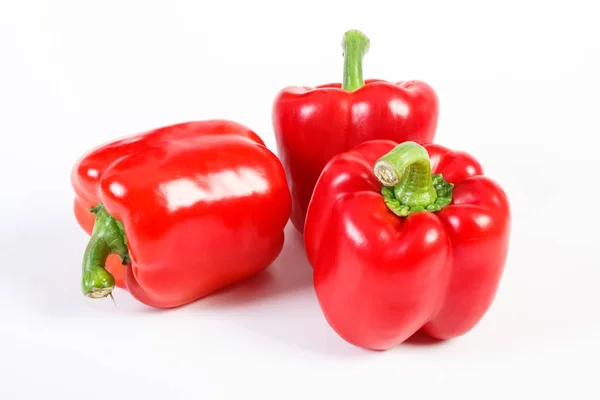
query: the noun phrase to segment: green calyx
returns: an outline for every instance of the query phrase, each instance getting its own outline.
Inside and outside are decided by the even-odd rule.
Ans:
[[[114,277],[105,269],[105,264],[107,259],[110,254],[117,254],[125,265],[130,262],[126,238],[123,225],[108,213],[102,205],[98,205],[90,210],[95,216],[95,221],[92,233],[84,254],[82,268],[82,291],[87,297],[94,298],[102,298],[110,296],[115,285]]]
[[[382,184],[381,192],[388,208],[398,216],[405,217],[418,211],[437,212],[452,202],[452,193],[454,185],[444,180],[441,174],[431,174],[431,168],[428,154],[425,148],[414,142],[405,142],[395,147],[391,152],[378,159],[374,166],[374,172]]]
[[[357,90],[365,84],[363,77],[363,69],[362,64],[364,55],[368,52],[370,45],[370,41],[365,34],[357,30],[350,30],[345,33],[342,41],[342,45],[344,58],[344,71],[342,89],[349,91]]]
[[[432,177],[433,186],[436,192],[436,199],[433,203],[429,203],[424,205],[418,204],[409,205],[401,202],[398,198],[402,198],[402,192],[399,188],[400,184],[392,188],[384,186],[382,186],[381,192],[384,198],[385,203],[392,212],[399,216],[404,217],[416,212],[421,211],[436,212],[440,210],[451,203],[453,185],[445,181],[441,174],[434,174]]]

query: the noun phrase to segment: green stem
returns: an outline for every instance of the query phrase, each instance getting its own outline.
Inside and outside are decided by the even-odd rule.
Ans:
[[[362,63],[364,55],[368,52],[370,45],[370,40],[361,32],[357,30],[349,30],[344,35],[342,43],[342,47],[344,52],[344,71],[342,89],[349,91],[353,91],[358,89],[364,85]]]
[[[110,254],[116,254],[120,256],[124,264],[129,262],[129,257],[127,244],[122,224],[110,215],[101,204],[89,210],[95,214],[95,221],[92,233],[83,258],[82,271],[82,290],[85,295],[92,298],[103,298],[111,294],[115,284],[114,278],[105,268],[105,264],[107,259]]]
[[[375,162],[374,173],[383,185],[381,191],[385,201],[391,211],[400,216],[406,216],[419,211],[425,211],[436,212],[451,203],[453,184],[446,182],[440,173],[432,175],[429,157],[426,149],[415,142],[404,142]]]

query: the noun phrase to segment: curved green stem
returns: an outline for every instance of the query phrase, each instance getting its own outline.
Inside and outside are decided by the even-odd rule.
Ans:
[[[85,295],[92,298],[103,298],[111,294],[115,284],[114,278],[105,268],[105,264],[107,259],[110,254],[115,254],[119,255],[124,263],[129,263],[129,257],[127,244],[122,224],[114,218],[106,211],[101,204],[89,210],[96,215],[93,231],[83,257],[82,272],[82,290]]]
[[[364,55],[368,52],[370,45],[370,40],[361,32],[357,30],[349,30],[344,35],[342,43],[342,47],[344,52],[344,71],[342,89],[349,91],[353,91],[356,90],[364,85],[362,63]]]
[[[425,211],[436,212],[451,203],[453,184],[446,182],[440,174],[432,175],[429,157],[426,149],[415,142],[404,142],[375,162],[374,173],[383,185],[381,191],[385,201],[391,211],[400,216],[406,216],[419,211]]]

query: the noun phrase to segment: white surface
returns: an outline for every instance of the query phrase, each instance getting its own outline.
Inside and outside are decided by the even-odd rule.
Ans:
[[[375,398],[505,399],[514,394],[584,399],[600,398],[596,382],[600,332],[598,170],[600,31],[592,1],[547,2],[519,1],[488,2],[344,1],[344,6],[322,1],[283,2],[177,1],[12,1],[0,1],[0,176],[1,180],[0,241],[3,258],[0,268],[0,398],[123,399]],[[371,38],[371,49],[365,60],[365,77],[393,80],[422,79],[432,84],[441,99],[441,115],[436,142],[473,153],[483,163],[486,173],[502,183],[512,201],[514,227],[508,264],[496,301],[482,322],[464,337],[436,346],[406,344],[385,353],[366,352],[344,343],[325,323],[311,288],[311,276],[297,235],[290,229],[283,255],[267,272],[237,289],[171,312],[152,312],[135,302],[124,291],[116,291],[117,309],[110,302],[85,299],[79,289],[80,258],[87,238],[73,220],[69,170],[81,153],[99,143],[155,127],[194,119],[231,118],[252,127],[275,149],[270,119],[272,97],[286,84],[312,85],[341,80],[341,35],[348,28],[360,28]]]

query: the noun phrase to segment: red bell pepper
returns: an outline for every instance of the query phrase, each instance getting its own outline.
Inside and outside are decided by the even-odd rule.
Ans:
[[[285,168],[293,198],[292,215],[291,219],[295,227],[302,233],[307,209],[314,186],[324,166],[334,155],[349,150],[360,143],[372,139],[389,139],[397,142],[412,141],[419,143],[433,142],[438,120],[438,99],[433,89],[426,83],[415,80],[393,83],[377,79],[363,80],[362,61],[370,46],[370,40],[358,30],[346,31],[342,44],[345,57],[343,83],[325,84],[314,88],[293,86],[285,88],[278,93],[274,101],[272,118],[278,151]]]
[[[482,318],[492,303],[502,276],[509,246],[510,222],[509,202],[503,188],[484,175],[478,161],[465,152],[455,152],[436,144],[419,145],[413,142],[397,144],[383,139],[366,142],[333,158],[325,168],[317,184],[308,210],[304,236],[308,258],[314,269],[314,285],[320,306],[328,323],[347,342],[367,349],[384,350],[400,344],[419,330],[437,339],[450,339],[469,332]]]
[[[291,198],[281,163],[256,134],[244,126],[230,121],[215,120],[177,124],[143,133],[99,147],[88,153],[75,165],[72,174],[72,183],[75,190],[75,216],[80,225],[91,237],[83,258],[82,290],[86,296],[100,298],[110,295],[115,284],[128,289],[135,298],[147,305],[159,308],[175,307],[191,302],[227,285],[240,281],[266,268],[280,253],[284,240],[284,228],[291,212]]]

